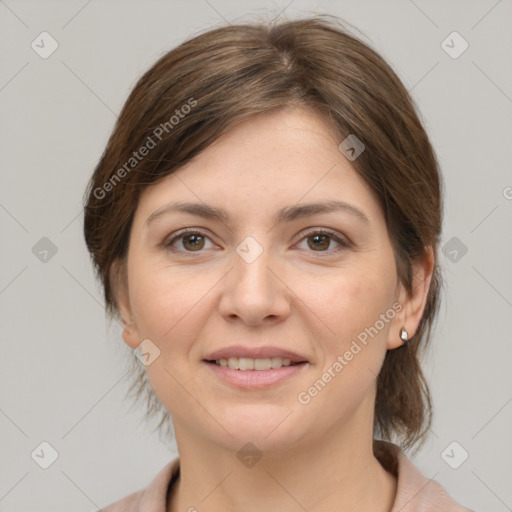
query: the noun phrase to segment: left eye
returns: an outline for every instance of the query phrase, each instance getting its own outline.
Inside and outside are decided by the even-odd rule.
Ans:
[[[319,230],[317,231],[311,232],[305,236],[302,240],[306,241],[308,248],[313,249],[313,252],[336,252],[344,248],[348,247],[348,243],[344,240],[339,237],[334,233],[330,231]],[[329,245],[330,247],[332,241],[338,244],[337,248],[329,250]]]
[[[317,230],[305,235],[301,240],[307,242],[308,248],[315,252],[336,252],[348,247],[348,242],[341,238],[331,231]],[[212,247],[205,247],[207,240],[211,242],[208,236],[203,232],[195,230],[190,230],[179,233],[167,242],[165,242],[165,247],[171,247],[177,251],[181,250],[175,246],[177,241],[181,240],[181,248],[188,252],[201,252],[202,249],[207,249]],[[329,249],[329,247],[333,241],[338,244],[338,248]]]

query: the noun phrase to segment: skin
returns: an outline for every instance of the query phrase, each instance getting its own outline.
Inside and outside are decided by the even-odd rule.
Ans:
[[[160,350],[160,356],[146,368],[155,393],[172,415],[180,458],[180,477],[172,492],[168,510],[253,511],[283,510],[292,511],[361,510],[390,511],[396,492],[396,479],[384,469],[372,454],[373,426],[376,381],[386,350],[401,346],[400,327],[405,327],[411,337],[415,333],[423,312],[433,264],[432,250],[427,248],[425,259],[415,265],[413,293],[409,296],[397,279],[394,256],[383,213],[377,198],[338,149],[340,142],[320,117],[306,109],[289,108],[255,116],[235,126],[179,171],[143,191],[135,214],[125,269],[126,279],[116,292],[125,326],[123,340],[135,350],[143,339],[150,339]],[[264,390],[243,390],[221,382],[203,361],[208,352],[237,344],[252,346],[273,345],[302,354],[309,362],[298,375]],[[308,389],[348,349],[359,333],[372,325],[397,302],[403,307],[308,404],[299,403],[297,394]],[[342,200],[363,211],[368,223],[347,211],[336,211],[276,224],[272,219],[275,212],[289,205]],[[153,213],[172,201],[191,201],[223,208],[229,212],[229,222],[180,212],[167,212],[146,223]],[[264,252],[249,264],[235,250],[248,235],[254,238]],[[256,465],[247,468],[237,457],[237,451],[251,441],[263,455]],[[184,228],[199,228],[206,237],[191,240],[190,235],[173,240],[175,232]],[[314,239],[318,228],[330,229],[349,245],[340,245],[334,238]]]

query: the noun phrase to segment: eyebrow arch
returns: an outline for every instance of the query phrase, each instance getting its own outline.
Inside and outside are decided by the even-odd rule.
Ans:
[[[278,211],[273,218],[273,223],[279,223],[290,222],[302,218],[310,217],[317,214],[341,211],[351,214],[366,224],[370,223],[369,219],[361,210],[354,206],[343,201],[332,200],[327,202],[317,203],[299,204],[286,207]],[[198,216],[208,219],[212,218],[227,224],[229,220],[229,215],[226,210],[208,205],[203,203],[179,202],[174,202],[163,206],[151,214],[146,221],[146,225],[148,225],[157,218],[169,212],[179,211]]]

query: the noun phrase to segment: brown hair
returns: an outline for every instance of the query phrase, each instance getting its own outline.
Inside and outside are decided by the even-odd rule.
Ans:
[[[103,284],[107,311],[114,316],[118,314],[113,284],[120,277],[111,273],[113,263],[125,261],[133,216],[142,190],[178,169],[211,144],[236,123],[258,113],[294,105],[311,108],[328,121],[341,141],[350,134],[355,134],[367,149],[351,164],[377,195],[382,205],[395,255],[398,278],[408,290],[412,291],[412,263],[424,257],[426,247],[432,245],[436,259],[425,310],[416,334],[406,346],[387,352],[378,380],[375,410],[375,435],[387,439],[395,438],[406,449],[423,438],[431,422],[431,400],[418,360],[418,350],[428,342],[438,307],[438,298],[441,282],[436,253],[441,229],[441,184],[436,158],[411,97],[391,67],[368,45],[349,33],[337,18],[323,15],[294,21],[232,25],[214,29],[188,40],[159,59],[138,81],[125,104],[87,189],[84,225],[85,239],[99,277]],[[150,415],[159,409],[142,365],[135,363],[137,397],[146,392]],[[158,426],[170,419],[167,413]]]

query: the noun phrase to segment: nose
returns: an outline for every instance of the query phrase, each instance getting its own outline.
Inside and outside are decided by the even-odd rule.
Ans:
[[[248,325],[254,326],[265,323],[279,323],[289,316],[292,295],[289,288],[286,284],[282,269],[271,255],[271,251],[261,245],[263,250],[255,259],[249,258],[241,251],[235,254],[233,260],[233,267],[224,280],[222,294],[219,305],[219,311],[224,318],[233,320],[238,318]]]

